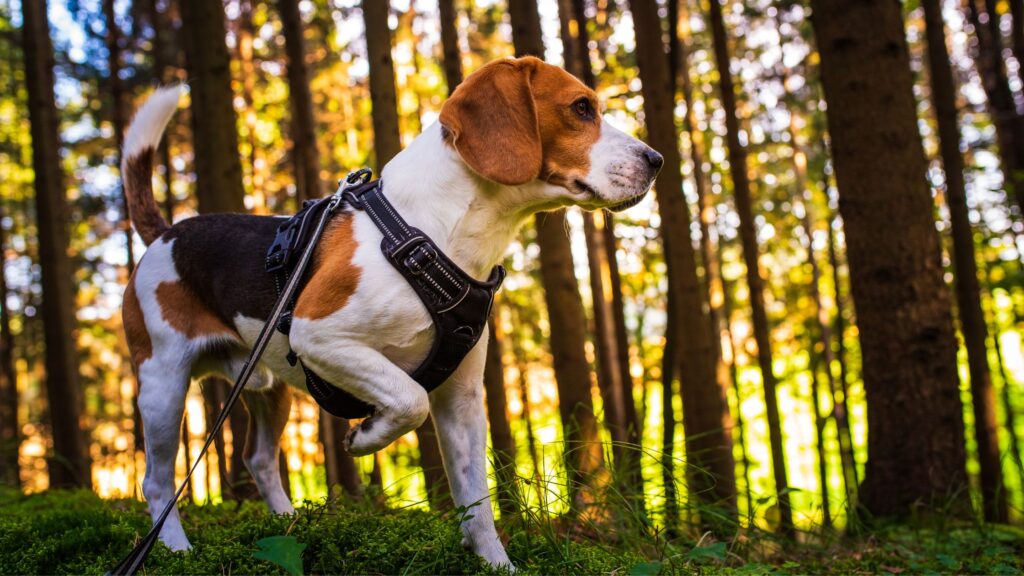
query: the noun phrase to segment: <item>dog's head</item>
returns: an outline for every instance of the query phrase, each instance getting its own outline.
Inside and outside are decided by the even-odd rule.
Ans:
[[[589,209],[604,208],[621,210],[637,204],[650,188],[663,163],[662,156],[642,142],[612,127],[602,119],[596,94],[568,72],[532,57],[494,61],[468,76],[441,108],[440,122],[445,127],[445,141],[456,149],[467,166],[483,178],[507,186],[522,186],[538,180],[548,185],[537,187],[540,197],[526,199],[537,205],[575,204]]]

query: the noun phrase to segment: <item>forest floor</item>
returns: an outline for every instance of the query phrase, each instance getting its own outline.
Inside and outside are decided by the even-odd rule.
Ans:
[[[698,542],[682,537],[670,543],[659,535],[625,535],[589,530],[584,534],[555,522],[501,525],[511,558],[522,574],[616,574],[642,576],[658,574],[872,573],[891,574],[933,573],[1008,574],[1024,571],[1024,531],[1006,526],[949,526],[942,530],[891,526],[853,537],[837,538],[831,543],[782,545],[767,534],[741,536],[724,543],[706,537]],[[195,548],[189,553],[174,553],[158,544],[146,564],[145,574],[186,573],[257,574],[340,573],[386,574],[489,573],[473,554],[462,549],[458,513],[440,514],[410,509],[392,509],[367,501],[303,506],[295,516],[272,516],[257,502],[211,506],[186,505],[182,509],[183,522]],[[0,491],[0,574],[98,574],[112,568],[150,526],[144,503],[129,500],[105,501],[90,492],[53,491],[28,497],[10,489]]]

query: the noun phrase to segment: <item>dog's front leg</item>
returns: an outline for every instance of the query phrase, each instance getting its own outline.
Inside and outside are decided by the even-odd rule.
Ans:
[[[456,506],[468,508],[467,518],[463,523],[464,543],[491,565],[513,567],[496,531],[486,474],[486,437],[487,427],[483,399],[483,367],[487,343],[485,338],[481,340],[452,377],[430,395],[431,412],[435,422],[445,468]]]

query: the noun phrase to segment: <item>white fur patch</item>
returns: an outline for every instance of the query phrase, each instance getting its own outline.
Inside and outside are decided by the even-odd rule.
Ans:
[[[166,125],[177,109],[181,98],[188,90],[187,85],[181,84],[176,86],[158,88],[145,102],[137,112],[125,136],[125,141],[123,153],[123,158],[129,158],[148,148],[155,149],[159,144]]]

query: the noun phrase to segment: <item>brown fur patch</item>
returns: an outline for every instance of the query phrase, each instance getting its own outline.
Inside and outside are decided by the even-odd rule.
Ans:
[[[354,237],[352,214],[342,214],[335,217],[325,232],[315,255],[312,274],[306,286],[301,293],[294,310],[295,316],[310,319],[321,319],[344,307],[358,286],[362,268],[351,263],[358,244]]]
[[[142,309],[134,287],[134,275],[128,282],[123,296],[122,319],[133,365],[137,369],[146,360],[152,356],[152,341],[146,328]]]
[[[523,184],[539,177],[553,183],[565,185],[576,179],[585,179],[590,167],[590,150],[600,137],[601,116],[596,94],[577,79],[562,69],[532,57],[492,62],[468,77],[442,107],[440,120],[447,130],[448,140],[473,170],[488,179],[506,185]],[[580,98],[586,98],[594,111],[593,118],[581,118],[572,107]]]
[[[237,336],[237,334],[215,315],[209,311],[190,289],[181,282],[161,282],[156,291],[156,296],[163,319],[177,331],[191,339],[202,336]]]
[[[131,221],[147,246],[169,228],[154,198],[152,186],[153,147],[148,147],[132,156],[126,157],[122,164],[122,176],[125,195]]]

